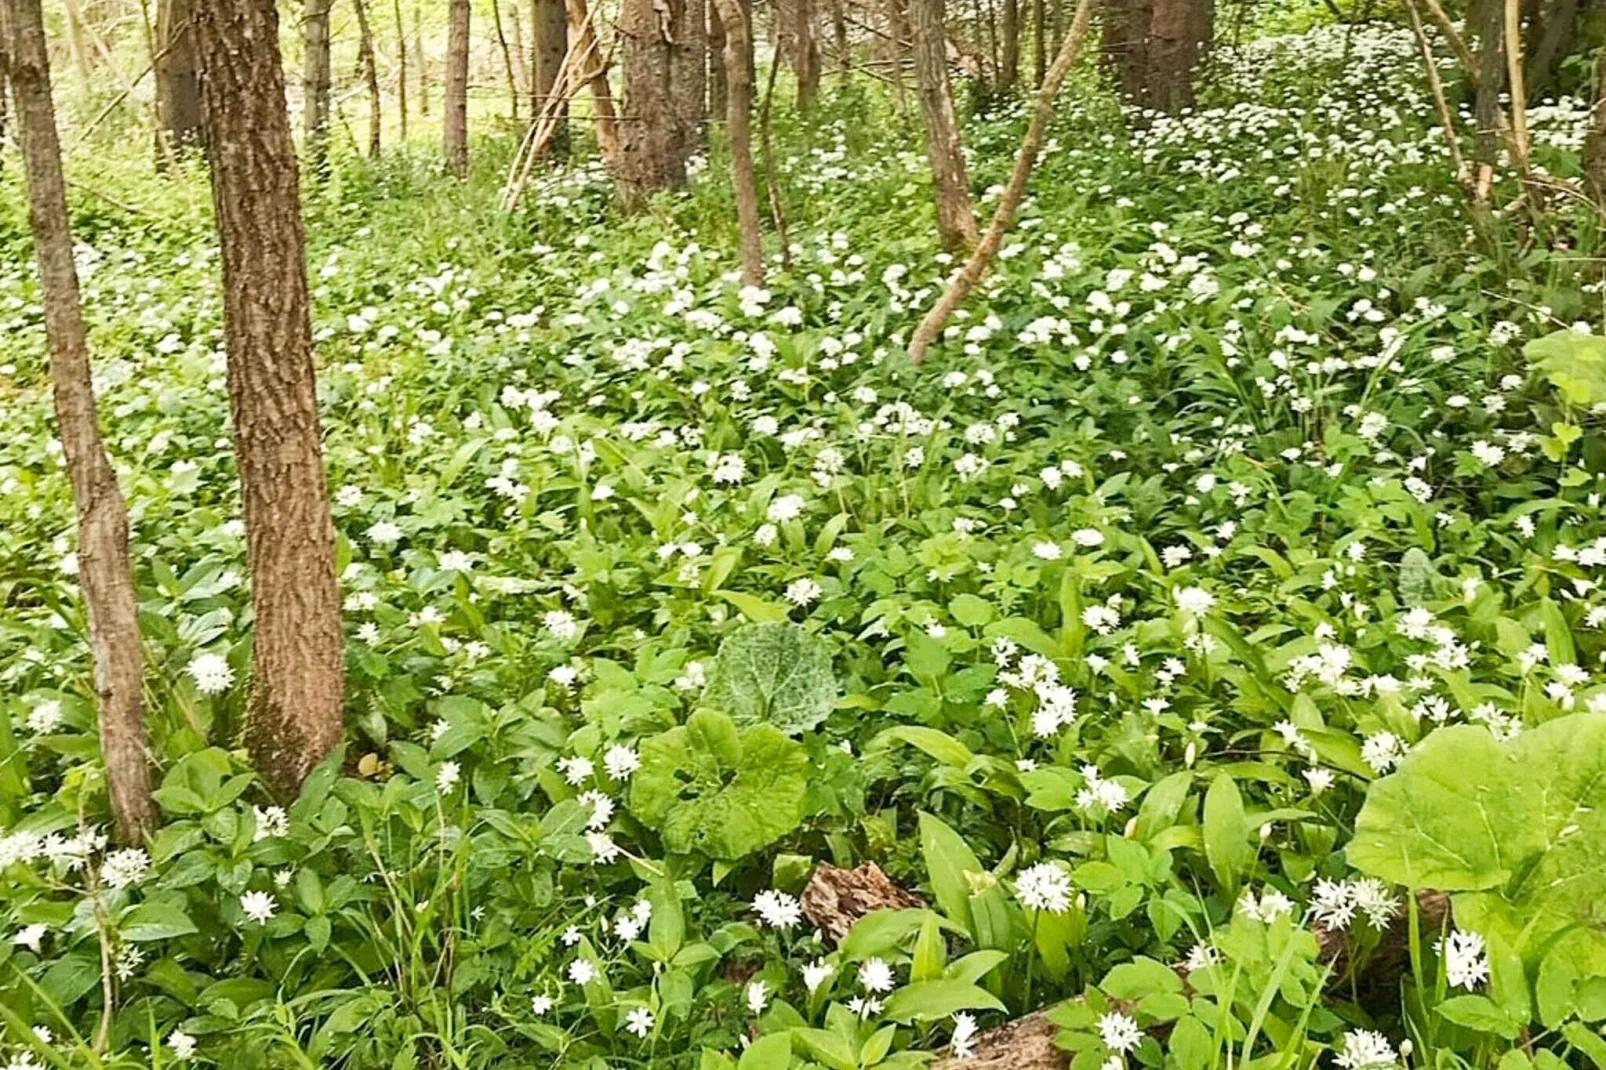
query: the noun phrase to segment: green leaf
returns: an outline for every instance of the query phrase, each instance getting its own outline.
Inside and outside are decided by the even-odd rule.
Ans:
[[[1138,812],[1133,838],[1142,843],[1147,843],[1159,832],[1172,826],[1186,801],[1193,782],[1193,773],[1189,770],[1182,770],[1165,777],[1153,785],[1146,793]]]
[[[874,956],[883,955],[896,948],[913,934],[921,929],[926,918],[933,915],[931,911],[919,908],[888,909],[874,911],[859,918],[842,940],[840,949],[844,957],[851,961],[858,961]]]
[[[1435,1010],[1439,1015],[1456,1024],[1482,1032],[1492,1033],[1507,1040],[1514,1039],[1520,1031],[1520,1026],[1493,1001],[1481,995],[1465,995],[1448,999],[1438,1004]]]
[[[837,1033],[815,1028],[792,1029],[790,1035],[802,1044],[811,1056],[833,1070],[859,1070],[857,1052],[847,1040]]]
[[[876,735],[864,749],[867,755],[881,752],[890,748],[893,743],[903,743],[915,747],[941,763],[960,769],[966,768],[974,758],[974,754],[962,743],[940,730],[921,726],[901,725],[884,730]]]
[[[916,1020],[928,1021],[947,1017],[957,1011],[971,1009],[1003,1011],[1007,1009],[996,996],[973,984],[962,981],[944,979],[912,983],[899,989],[887,1000],[884,1012],[886,1019],[901,1022]]]
[[[832,669],[830,652],[823,641],[792,623],[764,623],[741,626],[724,639],[716,656],[702,702],[726,713],[738,724],[771,723],[790,736],[815,728],[826,719],[837,702],[838,686]]]
[[[725,714],[701,709],[684,725],[644,740],[640,748],[641,766],[630,782],[629,809],[644,823],[659,830],[666,848],[675,853],[699,852],[725,861],[737,860],[781,838],[802,823],[809,762],[804,748],[771,725],[757,725],[739,731]]]
[[[1591,406],[1606,401],[1606,338],[1569,329],[1557,331],[1526,343],[1523,349],[1524,355],[1572,405]]]
[[[193,934],[199,931],[187,914],[176,902],[154,901],[138,905],[124,918],[120,927],[120,933],[123,939],[134,942],[149,942]]]
[[[789,616],[788,610],[780,604],[767,601],[754,595],[728,590],[717,590],[712,593],[731,603],[740,613],[751,621],[759,623],[779,623],[787,621]]]
[[[1203,813],[1203,836],[1207,860],[1220,885],[1231,899],[1235,897],[1242,878],[1247,871],[1255,853],[1249,839],[1251,833],[1237,785],[1229,774],[1218,773],[1206,794]]]
[[[1505,940],[1532,968],[1552,936],[1577,926],[1606,970],[1606,740],[1606,714],[1584,713],[1552,720],[1501,744],[1480,726],[1455,726],[1437,730],[1407,756],[1396,772],[1372,783],[1347,854],[1354,868],[1393,883],[1454,892],[1457,925]]]
[[[791,1033],[787,1031],[765,1036],[753,1042],[743,1054],[738,1065],[738,1070],[787,1070],[791,1061]]]
[[[911,979],[917,982],[941,978],[946,961],[946,946],[937,915],[931,912],[926,912],[914,950],[911,971]]]
[[[933,815],[922,811],[919,815],[919,826],[922,851],[934,895],[942,912],[951,920],[969,932],[971,928],[969,901],[972,890],[966,873],[979,875],[985,872],[979,860],[963,839],[949,826]]]

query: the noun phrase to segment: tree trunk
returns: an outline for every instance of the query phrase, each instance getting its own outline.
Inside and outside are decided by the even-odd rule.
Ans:
[[[1102,45],[1103,61],[1114,72],[1121,95],[1130,102],[1147,107],[1147,83],[1149,67],[1148,38],[1154,3],[1161,0],[1104,0]]]
[[[191,0],[159,0],[156,27],[157,55],[155,74],[158,118],[173,147],[197,144],[201,136],[199,86],[191,23]]]
[[[322,460],[297,166],[285,105],[274,0],[209,0],[197,7],[195,24],[214,203],[220,239],[229,394],[245,520],[254,612],[252,691],[244,740],[262,777],[287,796],[342,737],[343,643],[335,568],[335,543]]]
[[[845,4],[845,0],[830,0],[835,48],[837,53],[838,73],[841,83],[846,84],[850,78],[853,67],[853,59]]]
[[[450,0],[450,16],[443,110],[443,152],[448,166],[459,178],[467,176],[469,165],[468,142],[468,99],[467,94],[470,36],[470,0]]]
[[[717,0],[708,4],[708,46],[710,58],[708,84],[709,113],[716,116],[725,114],[728,106],[728,89],[724,59],[727,40],[723,22],[719,12],[719,4]]]
[[[91,85],[91,77],[90,64],[84,40],[85,31],[80,0],[64,0],[64,20],[70,56],[75,70],[82,85],[87,88]]]
[[[1000,88],[1006,92],[1013,92],[1019,80],[1020,40],[1020,25],[1019,0],[1002,0],[1002,47],[1000,65]]]
[[[707,0],[684,0],[678,16],[672,50],[672,79],[678,130],[684,140],[681,150],[683,158],[688,158],[700,147],[707,117],[706,106],[707,65],[709,56],[707,38]]]
[[[1504,87],[1504,66],[1502,42],[1503,0],[1474,0],[1468,15],[1468,23],[1475,27],[1479,38],[1477,85],[1474,100],[1474,121],[1476,125],[1475,157],[1475,202],[1487,203],[1491,194],[1500,141],[1498,134],[1500,102],[1499,97]]]
[[[569,37],[564,0],[533,0],[534,38],[534,78],[531,103],[532,115],[538,117],[542,114],[553,91],[561,65],[568,48]],[[560,132],[554,135],[555,142],[564,136]]]
[[[1040,88],[1045,77],[1047,61],[1046,21],[1045,0],[1032,0],[1032,16],[1034,40],[1034,73],[1033,84],[1035,88]]]
[[[93,662],[100,736],[109,797],[119,840],[137,844],[156,824],[142,715],[143,663],[135,588],[131,569],[127,507],[100,433],[54,113],[40,0],[6,0],[2,51],[10,53],[9,76],[17,104],[19,135],[26,174],[31,224],[43,298],[55,411],[77,515],[79,575],[86,605]]]
[[[927,138],[928,156],[932,167],[938,226],[944,248],[952,251],[970,248],[980,239],[970,200],[968,179],[946,61],[943,0],[911,0],[915,65]]]
[[[620,155],[618,122],[607,74],[607,67],[601,56],[600,46],[596,44],[596,33],[584,0],[566,0],[569,32],[579,52],[590,56],[587,71],[580,75],[590,86],[593,102],[594,132],[605,163],[612,169]]]
[[[323,154],[330,116],[331,68],[330,19],[332,0],[307,0],[303,28],[305,54],[303,88],[303,103],[304,137],[309,154],[316,160]]]
[[[396,37],[399,65],[397,88],[400,117],[400,138],[404,144],[408,137],[408,104],[407,89],[408,67],[408,49],[405,27],[400,0],[393,0],[393,10],[396,29]]]
[[[901,117],[906,114],[908,108],[905,84],[905,67],[909,58],[911,35],[903,0],[883,0],[887,32],[891,40],[889,50],[893,63],[892,75],[893,79],[895,113]]]
[[[620,198],[627,206],[638,207],[655,192],[678,187],[685,181],[684,147],[689,139],[682,134],[674,98],[673,55],[670,40],[680,20],[674,16],[680,0],[623,0],[619,19],[623,72],[623,117],[620,122],[619,148],[614,170]]]
[[[369,21],[366,0],[352,0],[359,28],[359,66],[366,83],[369,100],[369,156],[377,159],[381,152],[382,128],[382,101],[378,79],[377,60],[371,26]]]
[[[1192,106],[1194,99],[1193,76],[1213,25],[1213,0],[1153,0],[1147,45],[1148,67],[1144,81],[1143,104],[1156,110],[1173,113]]]
[[[1525,65],[1527,72],[1527,95],[1531,98],[1541,97],[1556,84],[1562,61],[1572,53],[1576,42],[1578,23],[1578,0],[1553,0],[1530,26],[1534,40]]]
[[[808,108],[817,96],[820,82],[820,59],[815,24],[814,0],[779,0],[779,51],[794,73],[797,85],[797,104],[800,109]]]
[[[4,143],[9,119],[9,91],[10,49],[9,34],[6,30],[4,22],[0,22],[0,143]],[[5,5],[0,2],[0,20],[5,18]],[[0,156],[0,170],[3,170],[3,156]]]
[[[1080,0],[1071,27],[1036,97],[1032,117],[1017,153],[1009,181],[986,231],[959,274],[937,303],[920,322],[909,346],[910,361],[918,366],[922,362],[928,347],[937,337],[948,319],[979,282],[989,268],[1023,198],[1053,110],[1055,99],[1077,57],[1090,26],[1095,0]]]
[[[417,68],[419,111],[422,116],[428,116],[430,112],[429,97],[428,58],[423,42],[421,6],[419,0],[415,0],[413,8],[413,47]]]
[[[504,70],[510,96],[511,118],[516,122],[519,117],[521,93],[515,71],[512,53],[504,28],[499,0],[491,0],[493,26],[497,41],[504,63]],[[517,5],[515,0],[515,17],[517,14]]]
[[[1606,48],[1598,52],[1595,70],[1596,95],[1586,135],[1583,154],[1586,182],[1597,205],[1606,211]]]
[[[512,16],[509,22],[511,29],[511,54],[515,84],[515,96],[533,97],[533,84],[530,76],[529,51],[525,38],[524,22],[519,5],[518,0],[514,0],[512,7]],[[532,121],[540,114],[532,109]]]
[[[721,23],[725,26],[724,65],[728,88],[727,129],[731,158],[731,173],[740,229],[742,273],[744,285],[761,287],[764,283],[763,253],[757,182],[752,153],[751,123],[753,88],[748,69],[748,52],[751,47],[751,32],[738,0],[716,0]]]

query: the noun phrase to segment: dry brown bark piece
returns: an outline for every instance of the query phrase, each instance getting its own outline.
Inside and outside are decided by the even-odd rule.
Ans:
[[[1070,1056],[1055,1045],[1055,1038],[1060,1029],[1042,1012],[1037,1012],[977,1034],[971,1056],[962,1060],[950,1054],[931,1064],[932,1070],[1067,1070]]]
[[[833,943],[839,943],[859,918],[877,910],[925,907],[924,901],[894,884],[876,864],[868,862],[854,869],[845,869],[823,862],[817,867],[801,897],[804,915]]]

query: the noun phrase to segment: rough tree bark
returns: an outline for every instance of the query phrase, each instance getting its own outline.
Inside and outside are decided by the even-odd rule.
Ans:
[[[671,75],[678,130],[684,141],[681,150],[683,157],[689,158],[701,145],[707,117],[706,106],[706,77],[708,58],[706,0],[682,0],[683,6],[679,14],[672,44]]]
[[[867,862],[853,869],[844,869],[822,861],[812,875],[800,898],[802,912],[832,944],[839,944],[859,919],[878,910],[917,908],[926,906],[922,900],[893,883],[875,863]]]
[[[303,120],[305,141],[309,152],[316,159],[323,151],[330,118],[331,64],[330,19],[333,0],[306,0],[303,31],[305,53],[303,75]]]
[[[1046,18],[1046,0],[1032,0],[1032,15],[1034,42],[1034,70],[1033,85],[1035,89],[1041,87],[1046,73],[1047,61]]]
[[[838,76],[842,84],[846,84],[851,78],[853,67],[853,57],[849,31],[845,0],[830,0],[834,42],[836,52]]]
[[[764,286],[762,238],[756,172],[753,161],[751,123],[753,88],[748,69],[748,51],[751,47],[751,32],[738,0],[715,0],[721,22],[725,27],[724,66],[728,90],[727,111],[727,132],[731,156],[731,172],[740,230],[742,272],[744,285]]]
[[[728,103],[726,76],[723,58],[726,46],[726,33],[719,12],[718,0],[708,4],[708,46],[710,60],[708,70],[708,105],[710,114],[716,116],[725,114]]]
[[[949,288],[918,325],[909,348],[911,362],[917,365],[923,362],[928,347],[937,337],[954,310],[962,303],[989,268],[1022,200],[1048,124],[1053,114],[1054,101],[1081,48],[1091,21],[1095,0],[1080,0],[1070,28],[1036,96],[1032,117],[1017,153],[1009,181],[986,232]]]
[[[244,739],[261,777],[282,794],[289,794],[342,737],[343,647],[332,523],[323,469],[297,165],[285,105],[274,0],[209,0],[197,7],[195,24],[214,203],[220,240],[230,404],[244,513],[254,612],[252,691]]]
[[[1012,92],[1019,81],[1020,51],[1020,23],[1019,0],[1002,0],[1001,50],[999,88],[1005,92]]]
[[[1504,67],[1502,39],[1504,18],[1502,0],[1474,0],[1467,17],[1469,27],[1476,26],[1479,42],[1476,69],[1477,85],[1474,97],[1475,145],[1475,202],[1486,203],[1490,200],[1500,141],[1498,134],[1500,106],[1499,98],[1504,86]]]
[[[681,186],[685,179],[686,147],[691,140],[680,130],[680,117],[675,101],[674,56],[671,40],[684,21],[684,4],[679,0],[623,0],[618,24],[623,64],[623,117],[620,122],[619,148],[613,169],[620,199],[628,207],[639,207],[652,193]]]
[[[913,49],[929,158],[933,173],[937,219],[943,247],[951,251],[969,248],[979,240],[979,232],[971,204],[968,179],[950,83],[946,57],[943,0],[910,0],[913,14]]]
[[[466,177],[469,168],[467,99],[470,35],[470,0],[450,0],[450,15],[443,109],[443,153],[448,166],[458,177]]]
[[[814,0],[779,0],[779,52],[793,72],[797,83],[797,104],[799,108],[808,108],[817,96],[820,84],[821,64],[815,24]]]
[[[378,77],[377,60],[372,31],[368,16],[366,0],[352,0],[359,28],[359,66],[361,74],[365,81],[369,100],[369,156],[376,159],[381,153],[382,128],[382,101]]]
[[[888,50],[893,64],[892,71],[895,113],[901,117],[906,113],[908,108],[904,75],[909,56],[911,35],[903,0],[883,0],[886,27],[890,41]]]
[[[191,24],[191,0],[159,0],[156,31],[157,56],[155,71],[158,119],[174,147],[197,144],[201,136],[199,85]]]
[[[1146,49],[1148,65],[1144,73],[1142,103],[1155,110],[1174,113],[1194,104],[1194,73],[1213,28],[1213,0],[1153,0]]]
[[[1054,1043],[1060,1029],[1041,1012],[1031,1014],[977,1034],[970,1054],[962,1059],[952,1054],[930,1066],[935,1070],[1068,1070],[1071,1056]]]
[[[0,36],[9,40],[9,77],[16,99],[18,128],[27,182],[31,225],[43,294],[54,405],[77,517],[79,575],[86,604],[95,679],[100,736],[110,801],[119,840],[135,844],[156,824],[142,715],[143,661],[131,564],[126,504],[100,434],[55,121],[40,0],[5,0]]]
[[[1102,54],[1106,66],[1113,71],[1124,98],[1144,108],[1173,113],[1194,103],[1194,75],[1214,30],[1214,0],[1103,0]]]
[[[401,5],[401,0],[393,0],[393,11],[396,30],[396,40],[399,65],[397,88],[400,117],[400,138],[404,144],[408,137],[408,102],[407,89],[408,67],[408,49]]]
[[[534,55],[531,112],[533,116],[541,116],[552,93],[569,43],[568,27],[563,0],[532,0]]]

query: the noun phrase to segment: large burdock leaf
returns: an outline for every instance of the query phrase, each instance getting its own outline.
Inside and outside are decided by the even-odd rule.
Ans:
[[[1502,938],[1528,961],[1536,961],[1551,938],[1567,928],[1591,935],[1606,969],[1606,714],[1587,713],[1556,719],[1500,744],[1482,727],[1458,726],[1435,731],[1403,761],[1396,772],[1371,784],[1347,857],[1358,870],[1398,884],[1453,892],[1457,925]]]
[[[1524,355],[1561,393],[1568,402],[1578,405],[1592,406],[1606,401],[1606,339],[1567,328],[1530,341],[1524,345]]]
[[[804,748],[771,725],[757,725],[741,730],[723,713],[701,709],[685,724],[645,740],[639,749],[642,765],[632,778],[628,807],[644,823],[659,830],[666,848],[675,853],[698,852],[720,860],[735,860],[761,849],[795,829],[802,820],[808,761]]]
[[[838,689],[832,669],[830,652],[823,641],[793,623],[763,623],[746,625],[732,632],[721,644],[702,700],[708,705],[725,712],[739,724],[771,723],[790,736],[814,728],[824,721],[836,704]]]

